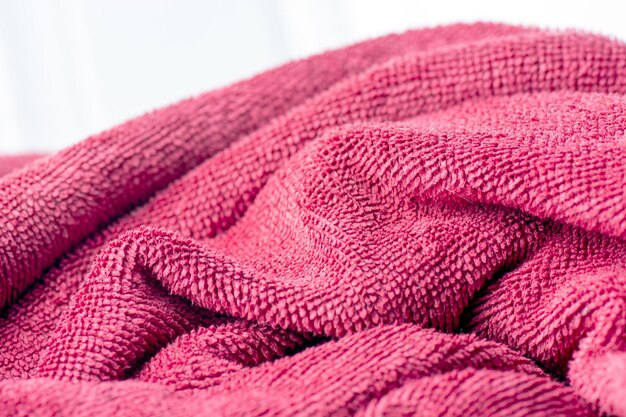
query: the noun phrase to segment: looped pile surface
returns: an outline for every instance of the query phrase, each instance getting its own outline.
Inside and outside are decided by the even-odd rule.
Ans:
[[[490,24],[446,26],[391,35],[288,64],[239,83],[151,112],[48,157],[0,158],[0,372],[0,415],[78,416],[235,416],[348,415],[371,416],[584,416],[604,413],[626,417],[626,44],[603,37],[572,31],[558,32]]]

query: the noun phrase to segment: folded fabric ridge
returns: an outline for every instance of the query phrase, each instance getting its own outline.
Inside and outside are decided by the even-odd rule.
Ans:
[[[626,244],[626,46],[618,41],[575,31],[556,32],[501,25],[477,24],[445,26],[392,35],[291,63],[248,80],[148,114],[53,155],[35,161],[0,178],[0,303],[6,307],[0,322],[0,389],[5,415],[380,415],[626,415]]]

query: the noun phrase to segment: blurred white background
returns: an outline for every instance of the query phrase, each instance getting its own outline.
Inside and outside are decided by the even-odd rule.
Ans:
[[[449,1],[445,0],[411,1],[392,0],[372,1],[344,0],[170,0],[0,0],[0,153],[47,152],[59,149],[144,112],[201,92],[225,85],[290,60],[371,37],[413,28],[453,22],[493,21],[558,28],[574,27],[626,39],[626,6],[620,0],[571,1],[527,0],[523,1],[487,0]]]

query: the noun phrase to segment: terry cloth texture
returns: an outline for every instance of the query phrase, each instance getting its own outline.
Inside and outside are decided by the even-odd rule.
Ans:
[[[22,155],[16,155],[8,156],[0,155],[0,177],[20,168],[29,163],[42,156],[43,155],[29,154]]]
[[[585,416],[603,413],[626,415],[626,45],[612,39],[573,31],[557,32],[489,24],[446,26],[391,35],[288,64],[239,83],[154,111],[53,155],[39,158],[0,179],[0,415],[49,416],[345,416]]]

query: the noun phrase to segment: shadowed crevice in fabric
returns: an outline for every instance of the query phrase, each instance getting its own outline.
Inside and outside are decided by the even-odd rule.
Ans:
[[[613,397],[612,387],[620,384],[620,369],[625,366],[626,331],[626,249],[623,242],[596,234],[588,234],[568,226],[554,225],[539,249],[515,270],[507,274],[491,286],[471,310],[470,329],[483,336],[503,342],[546,365],[551,371],[566,374],[572,385],[580,390],[589,400],[616,414],[621,412],[622,399]],[[594,373],[595,363],[603,361],[607,357],[611,357],[613,372]],[[513,291],[517,296],[512,303],[510,299]]]
[[[231,373],[269,361],[295,353],[304,347],[313,345],[316,339],[309,337],[304,337],[296,333],[279,329],[273,329],[240,321],[234,321],[216,326],[204,327],[180,337],[163,349],[138,372],[137,379],[143,381],[171,385],[177,389],[206,388],[218,384]]]
[[[459,371],[453,371],[438,375],[408,382],[399,388],[372,402],[356,415],[360,417],[375,417],[414,415],[417,409],[420,416],[443,416],[454,417],[486,415],[497,417],[506,417],[514,415],[535,416],[543,416],[548,410],[554,417],[592,416],[591,411],[578,403],[572,391],[566,390],[547,378],[543,380],[525,374],[486,370],[466,369]],[[523,393],[521,399],[518,393]]]

